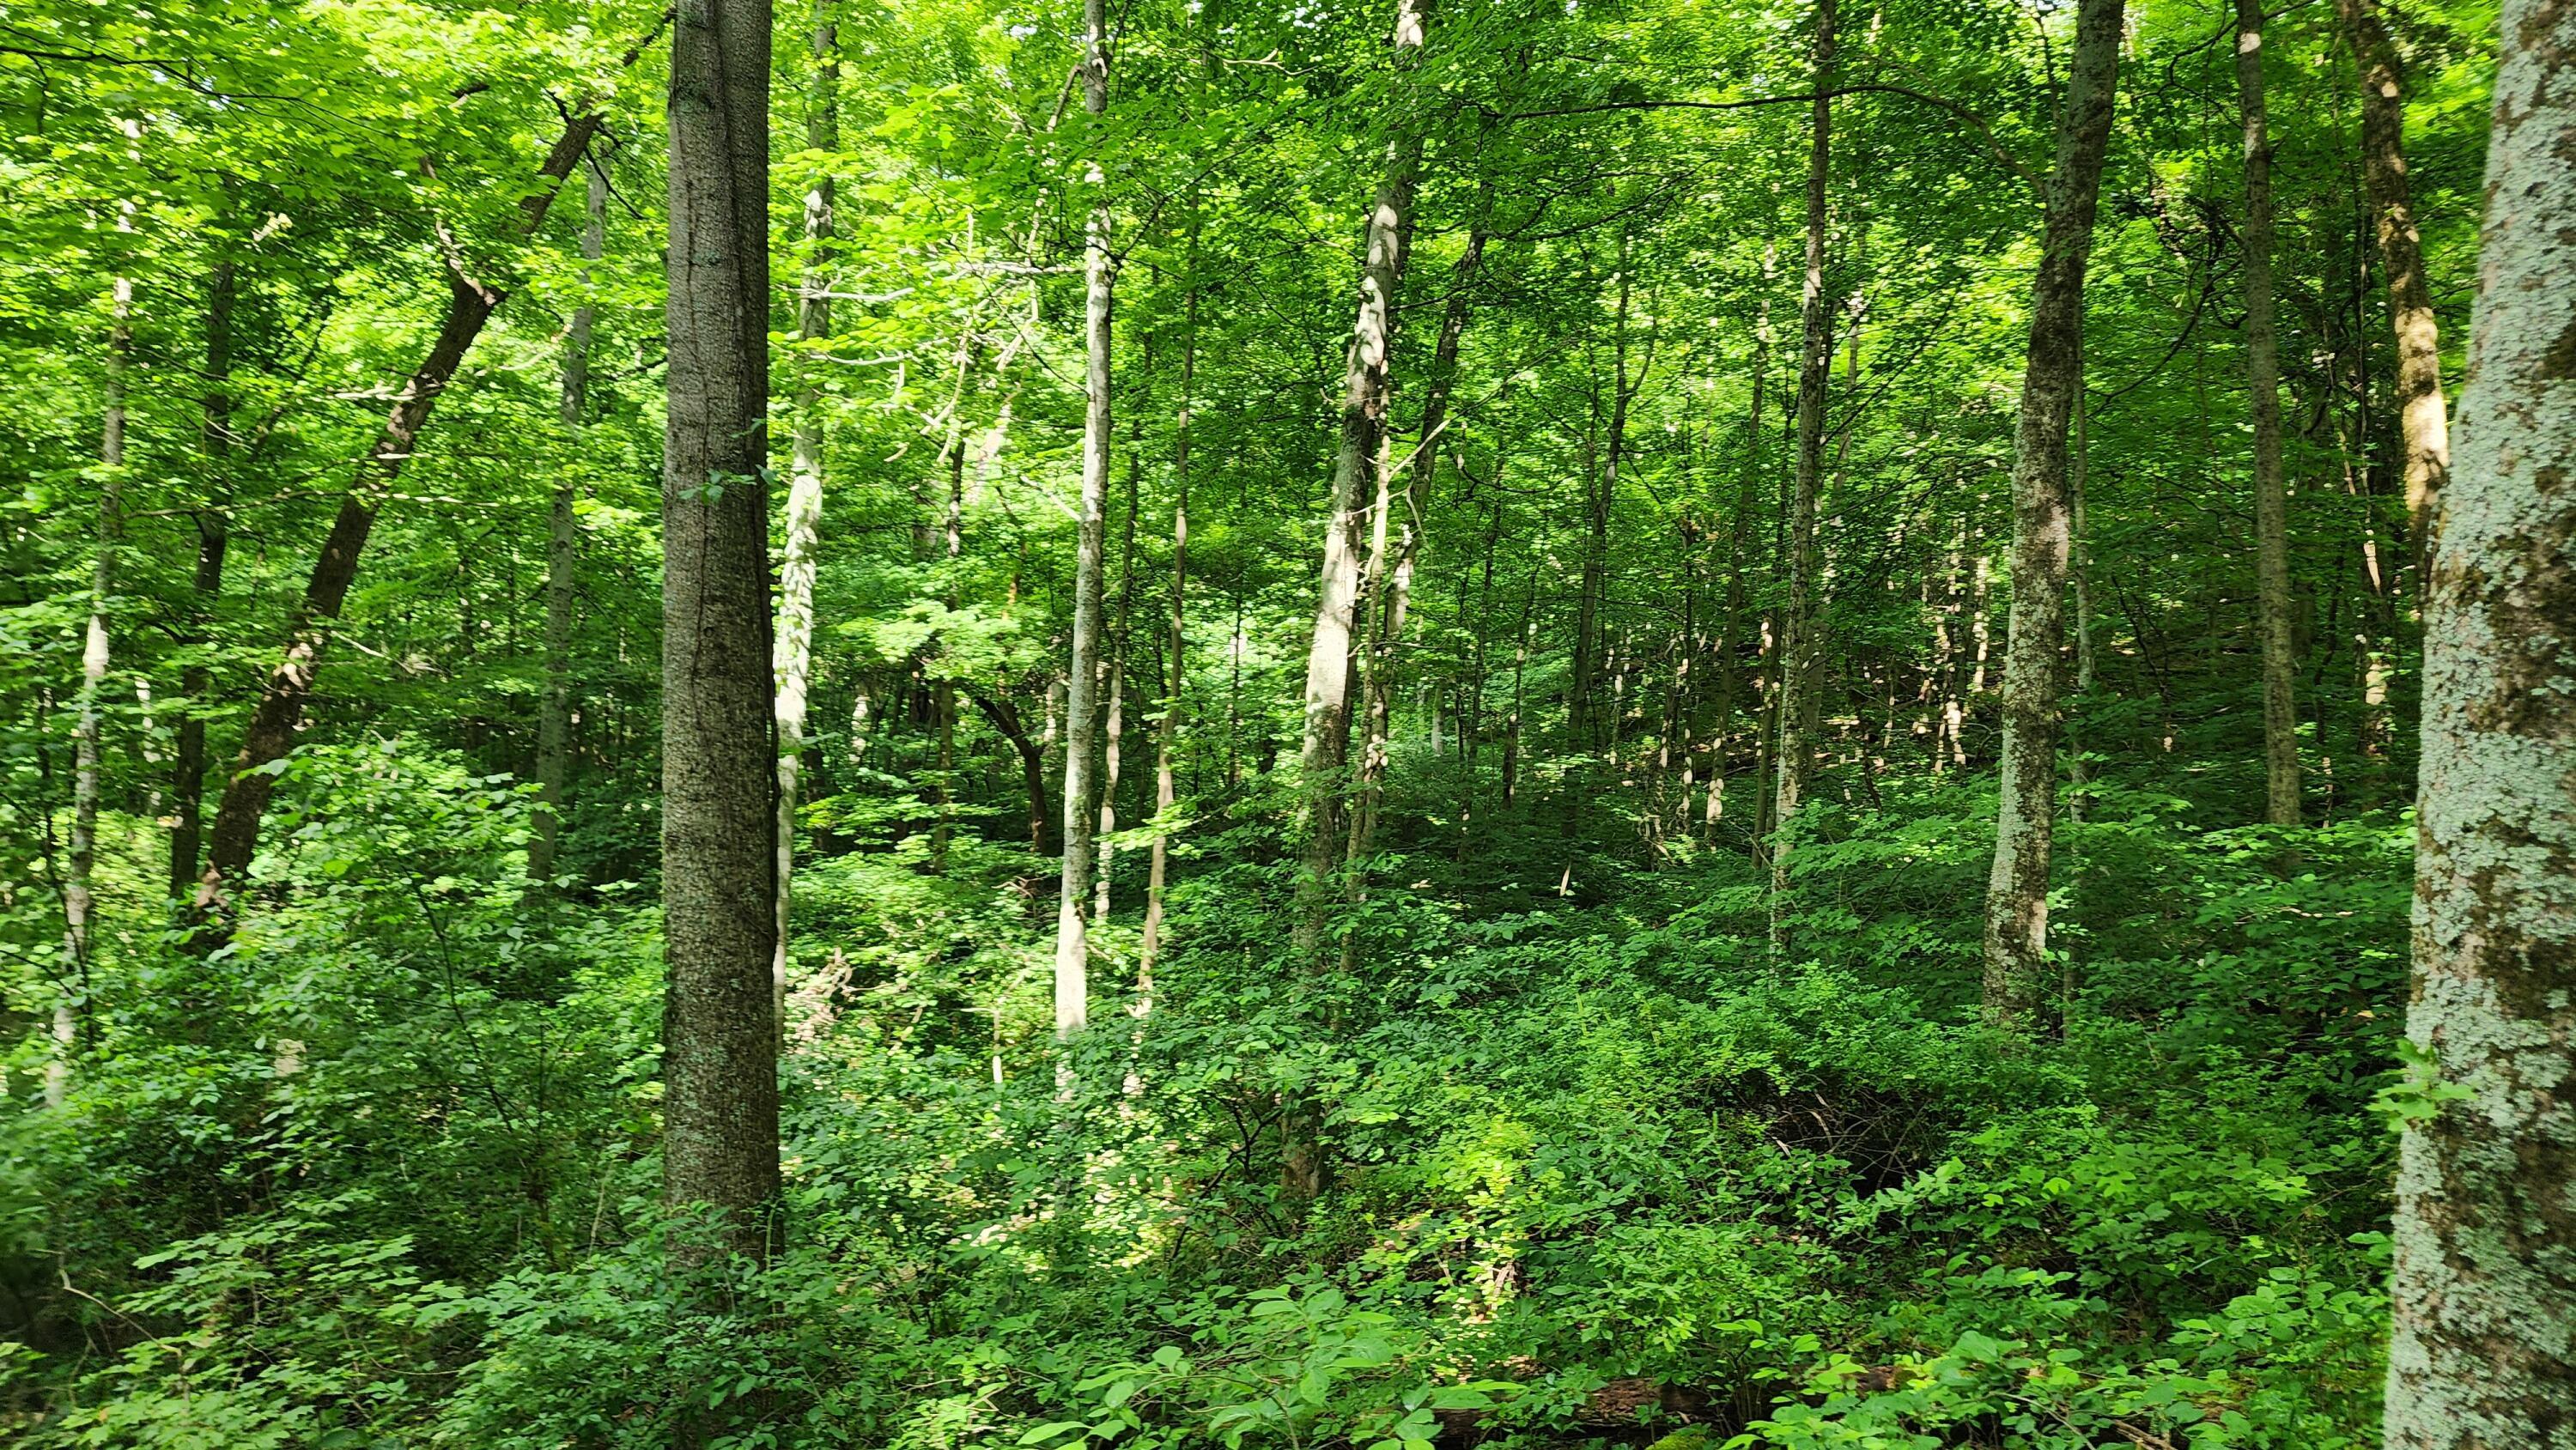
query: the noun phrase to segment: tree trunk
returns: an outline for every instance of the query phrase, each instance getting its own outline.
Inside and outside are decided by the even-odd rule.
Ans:
[[[201,449],[208,463],[208,506],[192,515],[197,537],[191,604],[201,636],[221,588],[229,540],[229,458],[232,444],[230,376],[232,352],[232,326],[237,287],[235,263],[217,262],[209,277],[205,362],[208,390],[202,402]],[[187,903],[196,884],[202,840],[201,805],[206,757],[205,714],[213,675],[205,663],[192,663],[182,670],[181,692],[184,697],[177,733],[173,781],[173,828],[170,846],[169,893],[174,902]]]
[[[1831,359],[1831,315],[1824,289],[1832,84],[1837,42],[1835,0],[1818,0],[1809,167],[1806,186],[1805,251],[1802,297],[1802,349],[1797,402],[1797,462],[1788,523],[1787,558],[1788,587],[1784,625],[1770,870],[1772,949],[1786,948],[1784,904],[1790,852],[1786,840],[1776,838],[1794,824],[1812,770],[1815,742],[1808,731],[1819,681],[1816,521],[1823,468],[1824,417]]]
[[[72,989],[57,997],[51,1018],[56,1056],[47,1069],[43,1088],[47,1104],[59,1107],[67,1089],[80,1012],[85,1011],[92,956],[93,877],[102,769],[101,696],[111,657],[109,606],[115,581],[116,554],[123,527],[121,508],[126,468],[127,385],[132,343],[132,279],[119,275],[112,280],[112,315],[104,367],[98,531],[76,706],[76,736],[73,810],[62,898],[65,923],[65,958]]]
[[[2079,706],[2091,698],[2097,679],[2089,573],[2090,555],[2086,492],[2089,458],[2087,395],[2080,357],[2074,402],[2074,447],[2069,484],[2071,523],[2071,578],[2075,615],[2076,694]],[[2083,823],[2092,772],[2075,716],[2070,716],[2066,727],[2070,777],[2074,790],[2070,793],[2069,819]]]
[[[2011,607],[2002,700],[2003,744],[1996,850],[1989,882],[1984,933],[1983,1006],[1990,1020],[2012,1028],[2027,1024],[2047,983],[2047,900],[2053,827],[2063,605],[2070,547],[2066,441],[2076,391],[2080,386],[2085,277],[2114,101],[2124,0],[2080,0],[2075,44],[2047,196],[2042,255],[2033,291],[2029,351],[2019,409],[2013,478],[2014,534]]]
[[[2441,376],[2438,330],[2411,200],[2404,148],[2403,72],[2379,14],[2377,0],[2338,0],[2338,10],[2358,67],[2362,93],[2360,138],[2364,184],[2374,218],[2378,250],[2386,278],[2396,346],[2395,388],[2404,456],[2402,474],[2419,566],[2431,556],[2438,501],[2451,464]]]
[[[766,495],[768,99],[771,21],[768,0],[681,0],[671,63],[664,533],[662,855],[668,981],[664,1022],[664,1200],[675,1208],[705,1204],[717,1213],[711,1236],[688,1245],[693,1256],[718,1248],[758,1259],[773,1247],[780,1176],[773,963],[777,942],[775,828],[777,804]]]
[[[532,880],[544,884],[554,878],[569,759],[569,736],[573,696],[570,654],[577,590],[576,576],[578,533],[575,509],[579,493],[578,449],[587,411],[593,306],[585,296],[570,320],[560,394],[560,421],[573,454],[554,492],[550,519],[545,650],[545,693],[541,703],[537,767],[541,805],[534,815],[527,871]],[[603,257],[607,183],[599,162],[586,163],[586,209],[580,250],[587,261]],[[586,267],[580,279],[586,288],[593,278]]]
[[[1334,959],[1324,939],[1334,892],[1332,879],[1346,845],[1344,788],[1350,730],[1350,659],[1358,615],[1364,482],[1375,464],[1386,420],[1388,351],[1422,144],[1416,119],[1400,101],[1384,174],[1368,216],[1357,320],[1346,356],[1346,371],[1315,621],[1306,670],[1300,759],[1305,801],[1303,865],[1297,888],[1294,951],[1307,971],[1323,971]],[[1409,74],[1423,47],[1430,0],[1400,0],[1392,40],[1398,67]],[[1319,1191],[1319,1159],[1307,1168],[1291,1163],[1291,1192],[1302,1182]]]
[[[1042,858],[1057,854],[1062,846],[1050,827],[1056,820],[1047,791],[1048,774],[1043,743],[1029,735],[1015,704],[969,689],[968,697],[1012,747],[1022,763],[1023,788],[1026,793],[1031,853]]]
[[[1095,705],[1102,622],[1106,490],[1110,463],[1113,315],[1116,262],[1111,249],[1111,215],[1103,172],[1095,159],[1086,178],[1094,193],[1086,245],[1086,404],[1073,621],[1065,713],[1062,868],[1054,964],[1054,1021],[1059,1038],[1072,1037],[1087,1021],[1087,910],[1090,906],[1094,844]],[[1095,117],[1106,114],[1108,61],[1105,0],[1084,0],[1086,44],[1082,73],[1085,109]]]
[[[1106,679],[1101,782],[1099,792],[1097,860],[1091,918],[1094,925],[1110,919],[1114,856],[1113,835],[1117,827],[1116,799],[1121,778],[1125,703],[1124,688],[1132,639],[1132,608],[1135,589],[1134,554],[1135,530],[1141,499],[1142,412],[1131,425],[1128,499],[1122,536],[1121,583],[1117,615],[1102,668]],[[1145,338],[1145,364],[1151,369],[1151,334]]]
[[[1381,581],[1372,613],[1371,665],[1366,704],[1368,740],[1360,778],[1359,830],[1354,833],[1353,858],[1367,854],[1386,769],[1396,650],[1407,622],[1411,588],[1436,476],[1440,436],[1445,431],[1462,335],[1471,311],[1471,294],[1487,242],[1485,219],[1490,206],[1491,182],[1480,188],[1477,218],[1471,225],[1465,248],[1450,274],[1450,288],[1426,381],[1419,433],[1408,462],[1403,521],[1392,560],[1381,563]]]
[[[1713,755],[1703,832],[1712,831],[1722,815],[1727,771],[1727,741],[1742,677],[1735,657],[1744,620],[1748,594],[1745,562],[1750,550],[1765,434],[1763,418],[1772,335],[1769,286],[1775,250],[1765,246],[1764,285],[1757,312],[1751,402],[1748,416],[1745,454],[1739,472],[1738,492],[1729,528],[1728,573],[1724,608],[1714,649],[1717,674],[1716,699],[1711,735]]]
[[[2409,1043],[2435,1088],[2406,1126],[2399,1156],[2386,1443],[2393,1450],[2490,1450],[2575,1444],[2576,1219],[2567,1208],[2576,1164],[2576,710],[2576,574],[2568,563],[2576,506],[2576,292],[2566,282],[2576,264],[2576,9],[2552,0],[2510,0],[2503,6],[2474,332],[2426,606],[2422,752]]]
[[[2267,823],[2295,827],[2301,818],[2293,646],[2274,293],[2272,275],[2274,225],[2262,58],[2262,0],[2237,0],[2236,68],[2242,125],[2246,213],[2242,242],[2245,273],[2247,354],[2253,428],[2255,515],[2258,558],[2258,629],[2261,645]]]
[[[822,393],[810,370],[799,383],[791,441],[789,487],[783,519],[783,554],[772,666],[775,684],[773,711],[778,742],[776,815],[773,825],[775,864],[775,939],[770,971],[773,1014],[784,1031],[796,829],[813,662],[814,601],[824,487]],[[798,302],[797,336],[809,342],[827,338],[831,331],[831,280],[828,251],[834,223],[835,187],[827,169],[813,178],[804,199],[803,230],[807,256]],[[808,99],[807,148],[828,154],[839,150],[837,27],[819,0],[808,24],[813,71]]]
[[[1150,846],[1146,906],[1141,930],[1136,1011],[1141,1016],[1151,1009],[1154,967],[1159,956],[1165,909],[1168,819],[1177,799],[1174,766],[1186,679],[1185,645],[1191,405],[1195,371],[1199,293],[1194,281],[1186,297],[1179,403],[1175,418],[1174,451],[1175,505],[1173,523],[1173,568],[1168,629],[1168,674],[1156,739],[1156,833]],[[1195,279],[1195,250],[1190,259]]]
[[[405,384],[334,518],[290,623],[286,647],[265,681],[231,768],[211,835],[208,864],[191,905],[192,924],[202,929],[227,907],[227,895],[245,875],[254,853],[262,816],[275,788],[275,764],[291,750],[316,679],[329,628],[346,599],[378,511],[411,455],[437,401],[506,293],[467,275],[451,254],[448,303],[439,334]],[[601,125],[599,115],[582,113],[565,128],[539,169],[539,186],[521,199],[516,231],[531,234]],[[194,940],[210,950],[219,935],[199,929]]]

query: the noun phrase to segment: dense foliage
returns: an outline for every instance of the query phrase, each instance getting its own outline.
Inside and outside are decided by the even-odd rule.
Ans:
[[[1820,602],[1824,749],[1775,891],[1768,819],[1795,434],[1811,19],[1805,5],[1479,0],[1434,13],[1418,70],[1383,44],[1392,10],[1217,1],[1118,8],[1108,107],[1073,105],[1077,7],[914,0],[781,10],[774,111],[774,449],[809,421],[823,440],[824,491],[782,1058],[788,1226],[768,1263],[667,1256],[659,1201],[660,35],[651,6],[33,2],[0,15],[0,1437],[27,1446],[750,1445],[1425,1449],[1425,1443],[2329,1447],[2377,1443],[2393,1130],[2452,1090],[2401,1063],[2416,706],[2416,540],[2398,476],[2390,326],[2363,189],[2355,64],[2329,6],[2270,17],[2269,56],[2300,749],[2307,819],[2265,818],[2231,18],[2178,0],[2132,11],[2084,335],[2082,690],[2071,699],[2049,1022],[2033,1035],[1988,1020],[1979,1006],[1980,905],[1994,841],[2009,469],[2069,14],[2000,0],[1852,5],[1840,16]],[[1424,151],[1395,341],[1390,471],[1431,459],[1410,617],[1375,661],[1389,700],[1383,801],[1332,924],[1342,969],[1298,971],[1292,943],[1307,635],[1363,218],[1394,137]],[[507,290],[383,505],[220,941],[188,911],[200,804],[172,774],[201,730],[206,815],[386,406],[437,334],[453,271]],[[1105,205],[1120,251],[1107,608],[1112,724],[1108,912],[1091,926],[1092,1027],[1067,1046],[1051,1033],[1060,735],[1083,423],[1083,230]],[[2472,282],[2492,15],[2442,3],[2387,12],[2405,54],[2405,139],[2443,337],[2457,350]],[[568,116],[605,116],[591,159],[605,184],[597,258],[584,259],[584,173],[521,235],[539,164]],[[85,710],[101,740],[95,917],[65,945]],[[533,881],[541,712],[569,684],[561,850]],[[550,498],[572,491],[569,650],[549,673]],[[1290,1114],[1316,1105],[1330,1178],[1309,1199],[1282,1178]],[[1170,854],[1160,951],[1138,981],[1147,852]],[[590,386],[569,420],[560,376],[577,308]],[[1175,804],[1155,807],[1156,733],[1169,712]],[[835,305],[828,336],[799,329],[800,288]],[[806,227],[807,191],[829,179],[826,236]],[[113,653],[83,686],[93,613]]]

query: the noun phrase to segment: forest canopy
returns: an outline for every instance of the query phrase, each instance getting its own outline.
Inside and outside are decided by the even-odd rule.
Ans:
[[[2576,1445],[2576,366],[2576,9],[2547,0],[1425,0],[1267,7],[1244,0],[201,1],[169,8],[26,0],[0,21],[0,1431],[17,1446],[1363,1450]]]

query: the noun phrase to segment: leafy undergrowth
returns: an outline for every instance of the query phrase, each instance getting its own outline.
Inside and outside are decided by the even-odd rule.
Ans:
[[[1976,1021],[1974,915],[1990,801],[1939,793],[1822,820],[1800,852],[1787,952],[1773,953],[1756,878],[1736,855],[1689,851],[1652,872],[1585,855],[1562,897],[1563,843],[1542,827],[1460,860],[1439,840],[1375,861],[1350,974],[1313,982],[1281,968],[1288,877],[1251,826],[1175,892],[1174,940],[1143,1015],[1110,990],[1061,1093],[1044,1023],[1044,919],[1016,853],[960,839],[940,875],[914,846],[824,860],[809,873],[788,1088],[791,1241],[767,1268],[667,1269],[653,1200],[657,943],[648,909],[544,899],[518,880],[524,793],[392,756],[332,760],[333,811],[295,818],[266,870],[296,890],[213,964],[168,956],[159,988],[106,1007],[121,1042],[60,1111],[6,1120],[7,1284],[38,1325],[10,1363],[10,1438],[26,1446],[665,1446],[682,1430],[730,1444],[1060,1450],[1082,1445],[1414,1449],[1652,1437],[1791,1447],[2353,1446],[2375,1440],[2389,1113],[2408,1109],[2387,1068],[2402,981],[2406,838],[2388,818],[2278,835],[2194,829],[2181,803],[2105,793],[2075,832],[2058,933],[2077,968],[2061,1020],[2038,1039],[2003,1038]],[[1333,1183],[1311,1203],[1280,1191],[1280,1121],[1291,1103],[1323,1114]],[[1108,933],[1099,981],[1133,968],[1124,928]]]

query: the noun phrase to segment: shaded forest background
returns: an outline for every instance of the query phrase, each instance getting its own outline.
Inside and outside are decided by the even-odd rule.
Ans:
[[[1197,1],[1110,9],[1102,104],[1082,95],[1083,15],[989,0],[782,8],[772,106],[769,469],[705,482],[766,500],[796,687],[780,1090],[786,1234],[763,1266],[666,1257],[661,1165],[665,46],[651,5],[252,4],[130,10],[39,1],[0,17],[0,561],[0,1426],[24,1445],[903,1445],[1566,1443],[1683,1433],[1785,1446],[2377,1444],[2394,1125],[2431,1109],[2400,1073],[2421,645],[2421,551],[2364,67],[2393,66],[2428,324],[2454,356],[2467,336],[2496,19],[2475,3],[2294,4],[2260,18],[2273,240],[2250,254],[2236,12],[2151,0],[2129,11],[2083,316],[2049,976],[2018,1031],[1994,1021],[1982,939],[2003,737],[2016,423],[2074,10],[1985,0],[1845,0],[1828,65],[1810,8],[1710,0],[1451,4],[1390,46],[1391,11]],[[1389,339],[1343,840],[1322,944],[1300,937],[1316,775],[1300,767],[1310,647],[1369,209],[1407,148],[1419,153]],[[1060,1042],[1053,987],[1086,395],[1086,227],[1116,259],[1101,597],[1088,1030]],[[2284,554],[2266,607],[2247,257],[2275,297]],[[1785,826],[1779,778],[1791,629],[1810,631],[1813,770]],[[198,894],[243,759],[266,796],[216,901]],[[294,640],[319,662],[273,759],[244,754]],[[414,438],[385,427],[474,306],[489,313]],[[1802,363],[1811,317],[1813,558],[1796,584]],[[1817,111],[1831,115],[1815,306],[1804,297]],[[353,509],[365,516],[330,608],[313,594]],[[2266,732],[2265,633],[2289,693]]]

